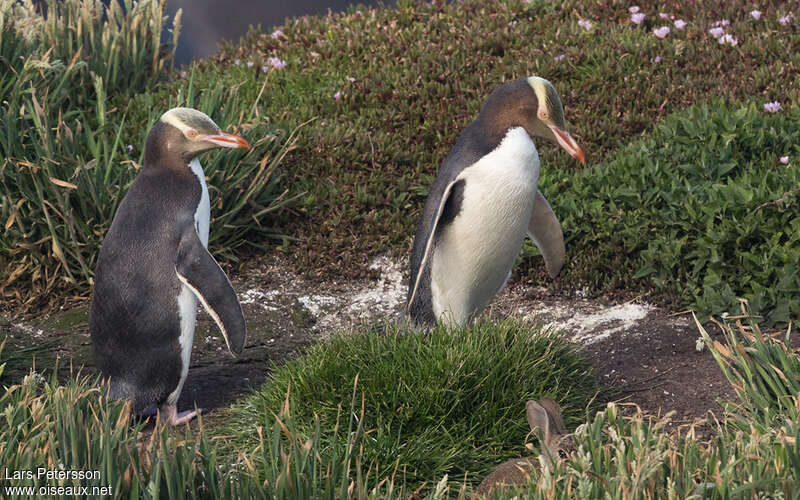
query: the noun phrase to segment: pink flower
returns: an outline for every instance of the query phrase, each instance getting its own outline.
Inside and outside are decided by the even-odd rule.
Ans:
[[[660,39],[662,39],[666,37],[670,32],[670,28],[666,26],[662,26],[653,30],[654,35]]]
[[[751,11],[750,14],[755,20],[759,20],[761,17],[762,13],[761,11],[756,9]]]
[[[276,69],[283,69],[286,65],[287,64],[285,60],[280,59],[276,57],[269,57],[267,60],[267,64],[272,67]]]
[[[733,35],[729,34],[724,34],[718,40],[719,44],[723,45],[727,43],[728,44],[734,46],[738,45],[738,39],[736,39]]]
[[[247,63],[247,67],[253,67],[254,63],[252,61],[248,61]]]
[[[276,30],[270,34],[270,38],[275,39],[277,39],[285,34],[279,29],[277,30]]]
[[[666,13],[662,13],[664,12],[658,14],[661,19],[669,19],[669,15]]]
[[[653,60],[653,62],[657,64],[661,62],[662,58],[660,56],[656,56]]]
[[[336,100],[340,100],[343,95],[341,91],[338,91],[333,94],[333,98]]]
[[[715,38],[719,38],[723,35],[724,31],[724,29],[720,27],[714,27],[709,30],[709,33]]]
[[[234,65],[239,66],[241,63],[242,62],[238,59],[235,59],[234,61]]]
[[[355,82],[356,79],[353,77],[349,77],[349,75],[346,79],[351,83]]]
[[[134,147],[130,144],[129,143],[126,147],[128,153],[132,153],[134,149]],[[787,163],[788,161],[788,157],[786,157],[787,159]]]
[[[590,20],[589,20],[582,19],[578,21],[578,25],[588,31],[592,29],[592,24]]]
[[[772,113],[775,113],[781,110],[782,106],[781,106],[780,102],[776,101],[772,102],[769,102],[764,104],[764,110]]]
[[[713,27],[725,27],[729,25],[730,25],[730,21],[727,19],[717,20],[713,25]]]
[[[564,56],[566,55],[562,54],[554,57],[554,60],[557,61],[561,61],[566,57]]]
[[[631,16],[631,21],[637,25],[642,23],[646,17],[644,13],[633,13]]]
[[[787,165],[789,162],[789,156],[787,155],[785,156],[780,157],[779,162],[785,165]]]
[[[687,24],[686,22],[681,19],[677,19],[679,20],[674,21],[674,25],[677,30],[683,30]]]
[[[641,9],[637,6],[632,6],[628,9],[631,14],[635,14],[639,12],[640,10]]]
[[[787,14],[787,15],[782,17],[778,19],[778,22],[782,25],[787,25],[790,23],[791,19],[791,14]]]

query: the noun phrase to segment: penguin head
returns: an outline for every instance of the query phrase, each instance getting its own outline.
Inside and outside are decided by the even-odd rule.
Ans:
[[[495,130],[502,135],[510,128],[520,126],[532,137],[541,137],[557,143],[573,157],[582,163],[585,163],[585,154],[568,131],[561,100],[553,85],[545,79],[535,76],[526,78],[505,84],[497,88],[489,97],[481,110],[482,117],[492,123]]]
[[[249,148],[248,142],[243,138],[236,135],[223,132],[218,125],[204,113],[191,108],[176,107],[169,110],[163,114],[148,134],[145,151],[145,165],[151,159],[177,156],[187,163],[201,153],[216,148]]]

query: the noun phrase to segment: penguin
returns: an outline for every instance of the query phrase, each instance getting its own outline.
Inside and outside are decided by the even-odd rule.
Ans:
[[[185,424],[196,415],[196,411],[177,412],[177,402],[188,373],[198,300],[218,325],[232,354],[242,352],[246,334],[245,319],[236,294],[226,275],[207,249],[210,224],[210,201],[204,174],[197,155],[215,148],[249,148],[248,142],[241,137],[223,132],[207,115],[194,109],[177,107],[166,111],[147,134],[142,168],[120,204],[102,244],[96,265],[89,323],[95,361],[104,378],[109,378],[111,399],[128,399],[135,414],[143,414],[154,406],[160,408],[160,415],[173,425]]]
[[[416,230],[410,262],[411,269],[405,314],[414,325],[429,327],[441,322],[451,325],[463,325],[485,308],[507,281],[527,234],[542,252],[549,275],[555,278],[564,263],[565,249],[561,227],[549,204],[537,187],[539,175],[539,156],[532,137],[539,137],[554,141],[581,163],[585,163],[584,152],[567,130],[561,100],[553,85],[543,78],[532,76],[501,85],[488,96],[475,121],[466,127],[445,159],[432,186]]]

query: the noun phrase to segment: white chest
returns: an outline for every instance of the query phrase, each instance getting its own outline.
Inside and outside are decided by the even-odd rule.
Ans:
[[[189,165],[192,171],[197,177],[200,183],[202,191],[201,198],[195,213],[195,221],[200,239],[204,246],[208,246],[208,240],[210,224],[210,200],[207,186],[203,170],[199,160],[196,158],[191,161]]]
[[[530,219],[537,188],[539,169],[538,153],[532,140],[521,127],[510,130],[497,148],[461,173],[456,179],[465,181],[461,210],[452,222],[442,230],[433,254],[431,281],[434,314],[438,317],[457,324],[466,322],[470,315],[484,309],[504,284],[521,249]]]

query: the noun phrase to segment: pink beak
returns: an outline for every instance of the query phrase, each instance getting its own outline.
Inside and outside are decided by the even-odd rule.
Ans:
[[[209,135],[201,137],[198,139],[226,148],[249,148],[250,146],[248,142],[243,138],[237,135],[221,132],[216,135]]]
[[[578,160],[581,164],[585,164],[585,156],[582,149],[572,137],[569,133],[554,126],[550,125],[549,126],[554,133],[558,143],[573,157]]]

